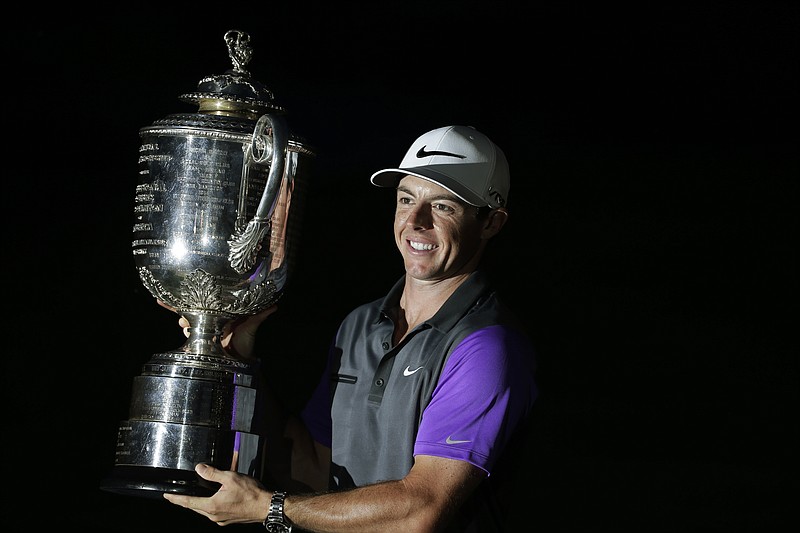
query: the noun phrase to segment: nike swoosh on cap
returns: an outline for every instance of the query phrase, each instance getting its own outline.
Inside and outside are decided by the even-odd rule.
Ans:
[[[448,444],[455,444],[471,442],[470,440],[458,440],[452,439],[452,436],[448,436],[446,440],[447,445]]]
[[[463,159],[467,156],[452,153],[443,151],[426,151],[426,144],[417,152],[416,157],[418,158],[422,158],[435,155],[449,156],[458,158]]]
[[[412,375],[417,372],[423,368],[425,367],[421,366],[413,370],[410,369],[410,365],[403,370],[403,374],[404,376],[408,376]]]

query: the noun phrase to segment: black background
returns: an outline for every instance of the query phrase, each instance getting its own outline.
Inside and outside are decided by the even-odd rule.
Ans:
[[[222,35],[231,28],[250,32],[254,53],[249,69],[288,111],[289,126],[317,152],[297,266],[280,311],[262,328],[260,340],[269,377],[290,406],[299,408],[316,380],[328,341],[346,310],[384,294],[403,267],[391,238],[392,195],[368,184],[371,172],[398,163],[411,142],[424,131],[450,124],[472,124],[505,149],[512,172],[511,221],[495,248],[491,267],[501,269],[500,287],[527,325],[539,349],[540,394],[529,439],[530,465],[520,465],[518,491],[511,501],[513,522],[526,531],[765,531],[784,527],[795,516],[798,377],[795,327],[796,251],[798,8],[791,2],[702,1],[661,5],[554,2],[400,2],[189,6],[168,14],[160,4],[110,12],[71,7],[61,13],[34,13],[6,23],[4,34],[4,269],[8,347],[4,355],[4,456],[7,466],[4,523],[15,531],[32,524],[108,531],[197,531],[217,527],[200,516],[160,501],[140,500],[97,490],[112,464],[118,423],[126,417],[132,380],[152,353],[178,347],[183,338],[174,315],[158,307],[139,281],[129,250],[140,128],[171,113],[194,111],[177,96],[194,90],[199,79],[231,68]]]

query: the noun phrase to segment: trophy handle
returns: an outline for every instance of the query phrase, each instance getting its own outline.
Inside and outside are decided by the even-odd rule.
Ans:
[[[259,244],[269,228],[279,190],[284,169],[288,139],[287,129],[283,120],[276,116],[265,114],[259,118],[256,124],[251,143],[247,146],[243,168],[242,187],[248,187],[248,173],[250,165],[271,163],[267,181],[255,215],[245,226],[237,220],[236,233],[229,242],[230,250],[228,258],[233,269],[240,274],[246,272],[255,264]],[[243,193],[240,197],[240,218],[245,211],[242,203],[247,195]],[[271,129],[271,136],[265,132]]]

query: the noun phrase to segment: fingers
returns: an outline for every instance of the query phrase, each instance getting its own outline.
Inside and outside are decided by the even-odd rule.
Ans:
[[[205,464],[198,464],[194,469],[202,479],[220,484],[220,488],[211,497],[201,497],[164,493],[163,498],[174,504],[191,510],[220,525],[226,525],[236,523],[262,523],[264,509],[268,508],[271,495],[258,480],[252,477],[232,471],[218,469]]]
[[[179,325],[183,330],[184,334],[188,339],[189,335],[189,329],[190,325],[188,321],[182,315],[179,320]],[[173,312],[177,313],[177,310],[173,307],[167,304],[161,300],[157,299],[156,301],[158,305],[164,308]]]
[[[277,311],[278,307],[276,304],[254,315],[241,317],[232,323],[227,324],[223,333],[222,339],[222,346],[237,356],[245,357],[250,357],[253,343],[252,339],[261,323],[268,317]],[[184,316],[180,316],[179,321],[179,325],[183,330],[184,336],[189,339],[191,324]],[[159,305],[164,308],[177,313],[177,310],[164,302],[160,300],[156,300]],[[234,331],[238,331],[238,337],[236,341],[232,342]]]
[[[176,309],[162,301],[158,299],[157,300],[157,304],[164,308],[173,312],[177,312]]]
[[[209,498],[205,497],[192,496],[176,494],[166,492],[162,494],[164,498],[172,503],[195,511],[202,514],[207,515],[202,509]],[[220,471],[213,467],[202,463],[195,466],[195,471],[204,479],[211,481],[217,481],[220,477]]]
[[[234,329],[241,331],[247,331],[254,334],[258,328],[265,319],[277,311],[277,305],[274,305],[254,315],[247,317],[236,324]]]
[[[255,316],[260,319],[258,321],[262,321],[272,314],[276,312],[278,308],[277,304],[274,305],[260,312],[256,315]]]
[[[163,497],[170,502],[174,504],[178,505],[182,507],[191,509],[197,505],[195,501],[199,498],[190,496],[168,493],[170,492],[164,492]]]
[[[195,466],[195,471],[204,479],[221,483],[220,477],[221,471],[212,466],[202,463],[200,463]]]
[[[278,310],[276,304],[254,315],[246,317],[241,317],[235,321],[226,325],[221,341],[223,346],[229,354],[238,359],[246,359],[251,358],[255,341],[256,333],[261,323],[269,316]]]

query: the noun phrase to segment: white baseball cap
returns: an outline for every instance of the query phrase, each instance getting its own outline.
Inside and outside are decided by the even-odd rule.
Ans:
[[[506,205],[510,184],[508,164],[503,152],[487,137],[472,127],[455,125],[439,128],[428,132],[419,137],[411,146],[398,168],[387,168],[374,173],[370,179],[374,185],[384,187],[396,187],[400,179],[406,175],[412,175],[439,184],[469,204],[479,206],[502,207]]]

